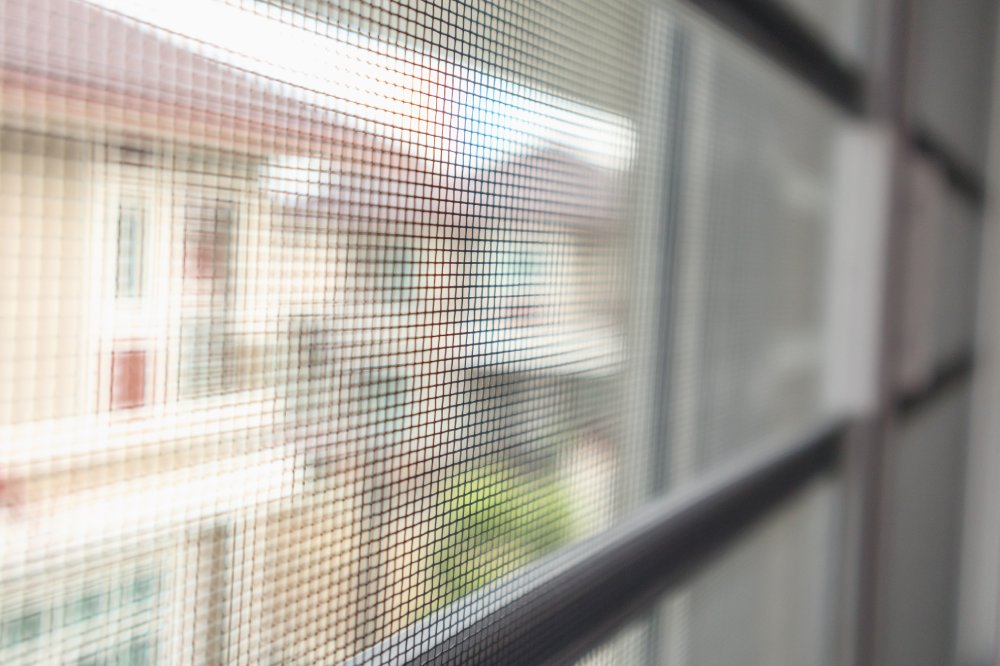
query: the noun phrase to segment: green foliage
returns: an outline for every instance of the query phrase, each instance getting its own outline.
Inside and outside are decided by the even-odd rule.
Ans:
[[[528,561],[565,543],[570,537],[571,508],[566,492],[555,479],[536,480],[517,477],[500,467],[485,467],[460,472],[445,482],[437,497],[438,530],[432,547],[433,608],[448,603],[496,579]]]

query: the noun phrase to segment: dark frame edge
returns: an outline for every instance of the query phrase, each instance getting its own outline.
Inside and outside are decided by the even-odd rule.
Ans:
[[[851,115],[861,115],[866,107],[864,78],[858,70],[835,56],[834,51],[812,30],[776,0],[687,0],[690,5],[698,8],[757,48],[811,88]]]
[[[423,641],[407,629],[388,639],[382,646],[411,646],[391,662],[418,665],[442,663],[459,656],[468,664],[568,664],[602,642],[672,589],[691,579],[742,535],[819,476],[836,471],[849,421],[837,420],[823,424],[789,444],[752,451],[730,465],[652,503],[622,525],[569,549],[578,555],[553,561],[566,563],[547,575],[530,575],[525,581],[515,578],[512,585],[530,588],[499,605],[497,588],[485,590],[482,600],[490,610],[449,630],[442,621],[431,633],[435,640]],[[377,660],[385,652],[378,646],[366,653]],[[426,626],[419,635],[428,637]]]
[[[915,126],[910,132],[908,138],[909,142],[917,152],[936,163],[945,175],[950,186],[975,206],[982,207],[985,202],[985,185],[981,175],[955,155],[945,142],[941,140],[931,131],[925,127]]]

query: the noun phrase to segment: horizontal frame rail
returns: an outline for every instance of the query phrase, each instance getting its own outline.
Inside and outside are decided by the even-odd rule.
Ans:
[[[863,78],[856,69],[838,59],[822,38],[813,32],[776,0],[687,0],[692,5],[699,8],[764,53],[836,105],[852,114],[859,115],[865,110]]]
[[[723,468],[648,505],[623,524],[461,600],[402,631],[346,663],[430,665],[461,657],[463,663],[523,665],[570,662],[601,642],[641,610],[649,607],[668,590],[689,580],[729,544],[816,477],[834,469],[847,424],[840,421],[823,425],[792,442],[774,445],[751,452]]]
[[[909,141],[917,151],[936,163],[942,170],[952,188],[959,193],[971,203],[977,206],[982,206],[985,199],[985,187],[982,177],[967,165],[962,162],[944,142],[938,140],[933,133],[924,128],[916,127],[910,132]]]
[[[896,399],[895,408],[897,413],[904,416],[915,413],[932,403],[939,397],[947,393],[949,389],[970,379],[974,370],[974,359],[972,351],[966,351],[940,365],[926,384],[914,390],[905,392]]]

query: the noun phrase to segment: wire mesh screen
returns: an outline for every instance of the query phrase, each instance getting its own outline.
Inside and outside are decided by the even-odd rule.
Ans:
[[[411,626],[436,634],[532,585],[529,565],[606,528],[679,479],[736,451],[738,434],[763,435],[788,425],[781,404],[806,421],[823,413],[818,387],[831,112],[743,50],[727,43],[714,63],[718,35],[657,2],[548,0],[527,3],[294,0],[1,0],[0,232],[4,291],[0,333],[0,662],[98,664],[391,662],[386,641]],[[637,660],[648,650],[630,645],[592,656],[595,664]],[[785,372],[762,387],[754,363]],[[792,172],[792,190],[756,198]],[[754,126],[741,129],[729,106],[740,105]],[[759,151],[767,167],[746,182]]]

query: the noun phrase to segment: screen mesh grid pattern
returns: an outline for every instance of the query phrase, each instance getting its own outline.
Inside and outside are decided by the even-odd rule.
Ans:
[[[393,663],[392,638],[416,626],[427,645],[491,606],[531,589],[534,564],[607,529],[674,483],[724,458],[743,441],[822,416],[821,300],[834,113],[764,63],[670,3],[648,1],[408,2],[305,0],[0,0],[0,286],[0,662],[31,664]],[[642,626],[586,663],[655,662]],[[754,182],[737,182],[756,150],[767,156]],[[755,133],[742,135],[728,108],[742,104]],[[798,190],[757,198],[794,171]],[[782,373],[761,389],[753,358]],[[459,651],[441,661],[469,664],[478,653]],[[794,418],[774,407],[798,395]],[[782,107],[781,128],[767,117]]]

